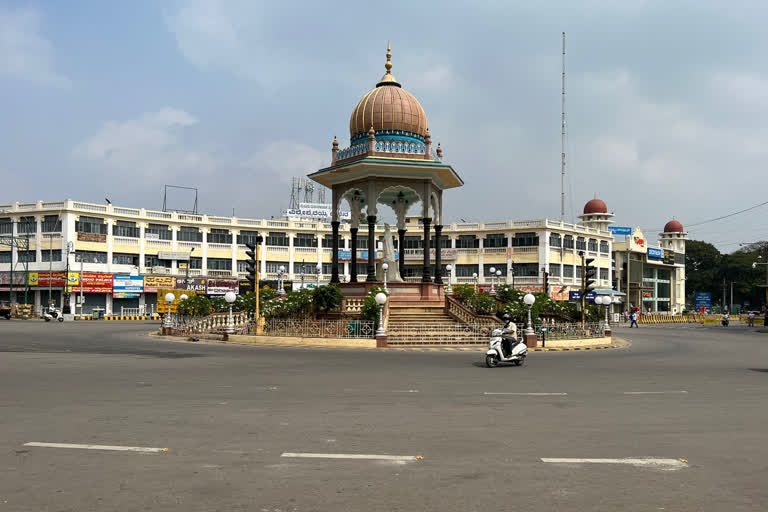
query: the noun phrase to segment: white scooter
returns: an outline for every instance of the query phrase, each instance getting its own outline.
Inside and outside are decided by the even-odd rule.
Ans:
[[[43,319],[47,322],[57,319],[60,323],[64,321],[63,315],[61,313],[58,309],[51,307],[53,308],[49,308],[43,312]]]
[[[486,366],[490,368],[497,367],[500,362],[510,362],[517,366],[524,364],[528,349],[523,341],[514,337],[505,336],[505,332],[508,328],[511,322],[508,318],[504,319],[508,321],[503,328],[494,330],[491,334],[489,342],[489,348],[486,353]]]

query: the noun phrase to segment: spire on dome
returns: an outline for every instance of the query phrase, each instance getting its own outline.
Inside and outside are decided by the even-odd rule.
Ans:
[[[391,73],[392,64],[391,61],[391,46],[388,41],[387,54],[386,53],[387,60],[385,66],[386,71],[379,83],[375,85],[378,87],[385,85],[392,85],[397,87],[401,87],[401,84],[398,83],[395,77]]]

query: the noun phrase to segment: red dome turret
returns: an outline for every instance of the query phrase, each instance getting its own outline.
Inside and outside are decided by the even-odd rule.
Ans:
[[[583,214],[607,214],[608,212],[607,206],[605,202],[599,199],[595,198],[587,202],[584,207]]]
[[[683,225],[677,220],[670,220],[664,227],[664,233],[683,233],[684,229]]]

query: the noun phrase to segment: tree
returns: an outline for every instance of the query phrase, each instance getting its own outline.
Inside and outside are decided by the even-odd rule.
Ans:
[[[691,294],[695,292],[708,292],[712,293],[713,297],[717,297],[721,291],[721,283],[719,283],[721,276],[720,267],[722,260],[722,256],[718,249],[713,245],[707,242],[696,240],[691,240],[686,242],[686,252],[685,256],[686,274],[686,291]]]
[[[337,285],[328,285],[326,286],[319,286],[314,289],[312,295],[313,304],[316,311],[321,311],[326,315],[333,309],[340,307],[343,299],[343,295]]]

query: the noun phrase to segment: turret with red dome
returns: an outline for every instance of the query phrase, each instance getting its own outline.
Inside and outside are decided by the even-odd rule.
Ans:
[[[595,228],[601,231],[607,231],[610,224],[613,223],[613,214],[608,212],[608,208],[605,202],[596,196],[587,202],[583,209],[583,214],[579,216],[582,224],[588,227]]]
[[[665,225],[662,233],[659,233],[659,241],[662,248],[668,249],[680,253],[685,253],[685,242],[687,235],[682,224],[674,218],[665,224]]]
[[[683,233],[684,231],[683,225],[679,221],[672,219],[674,220],[668,221],[664,227],[663,233]]]

